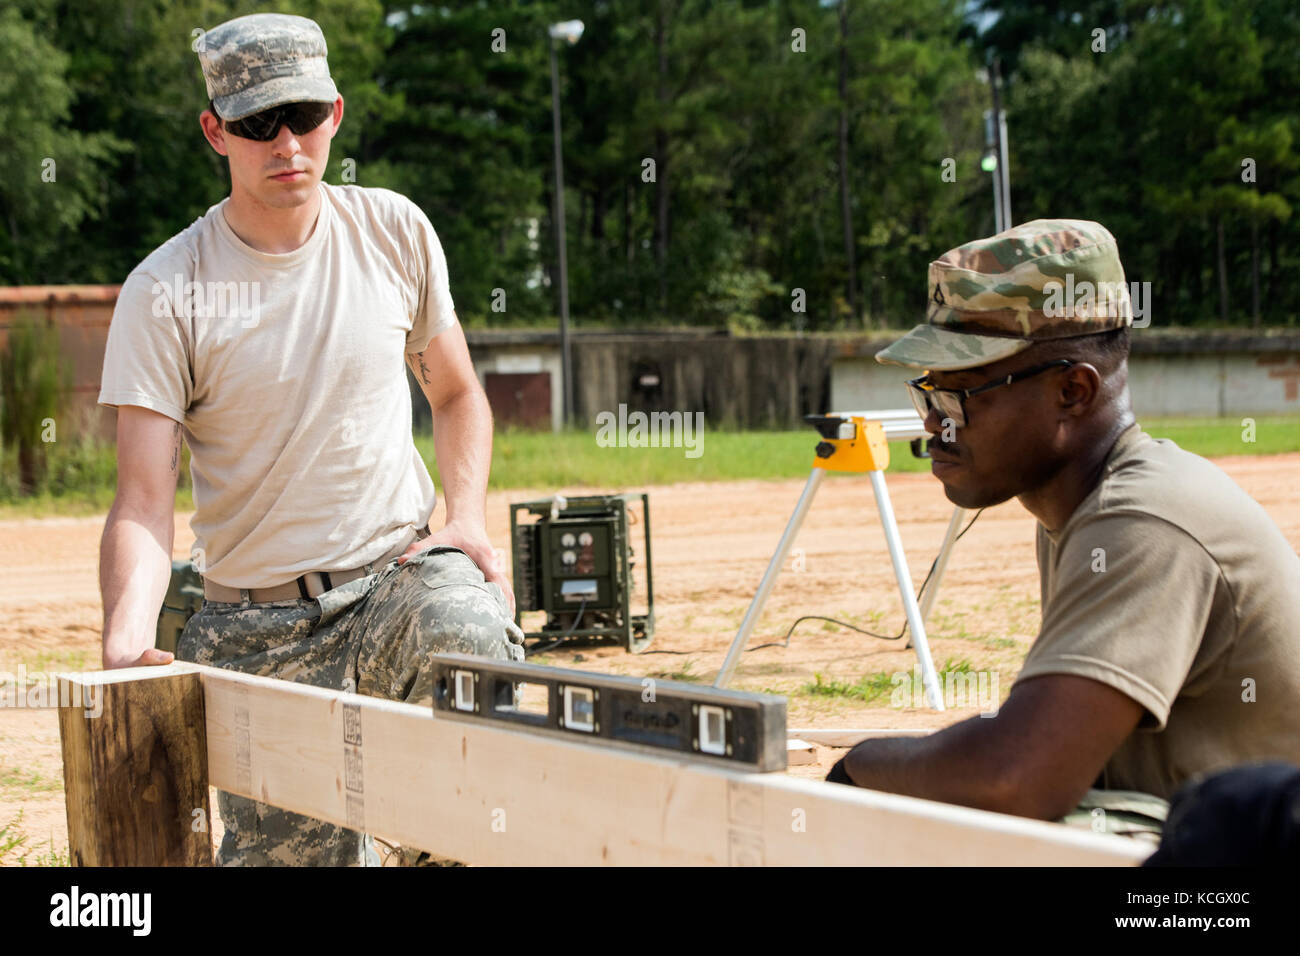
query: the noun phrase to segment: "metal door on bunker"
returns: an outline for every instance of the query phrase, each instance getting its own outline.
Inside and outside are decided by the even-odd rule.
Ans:
[[[551,374],[547,371],[524,373],[509,373],[487,372],[485,376],[485,390],[497,425],[550,430],[552,422]]]

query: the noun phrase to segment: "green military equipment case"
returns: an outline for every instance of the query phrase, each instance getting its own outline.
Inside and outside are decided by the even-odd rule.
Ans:
[[[190,560],[173,560],[170,582],[161,607],[157,628],[156,645],[158,649],[174,653],[180,636],[187,622],[202,606],[204,599],[202,578]]]

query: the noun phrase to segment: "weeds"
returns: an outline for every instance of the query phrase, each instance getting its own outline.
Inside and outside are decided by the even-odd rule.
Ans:
[[[22,827],[23,811],[19,810],[16,818],[0,827],[0,866],[11,865],[11,861],[22,867],[30,866],[45,867],[63,867],[70,866],[70,852],[66,849],[60,850],[54,844],[53,835],[40,847],[33,849],[23,849],[29,837]]]
[[[814,672],[814,681],[799,688],[798,693],[811,696],[842,698],[869,703],[890,695],[899,683],[892,672],[879,671],[860,677],[855,683],[826,679],[818,672]],[[950,658],[937,671],[941,681],[949,674],[966,674],[972,671],[971,661],[964,659],[955,661]]]

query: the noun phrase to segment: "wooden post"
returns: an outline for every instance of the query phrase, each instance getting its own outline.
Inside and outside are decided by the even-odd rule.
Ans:
[[[59,721],[62,744],[70,858],[72,866],[212,866],[206,729],[202,681],[192,665],[177,664],[94,673],[59,675]]]

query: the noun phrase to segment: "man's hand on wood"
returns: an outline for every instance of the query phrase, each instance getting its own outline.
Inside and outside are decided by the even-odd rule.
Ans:
[[[398,564],[403,564],[414,555],[433,547],[448,546],[457,548],[465,552],[483,572],[486,580],[500,586],[506,598],[511,618],[515,612],[515,597],[504,567],[482,526],[467,527],[449,523],[427,537],[415,540],[398,559]]]

